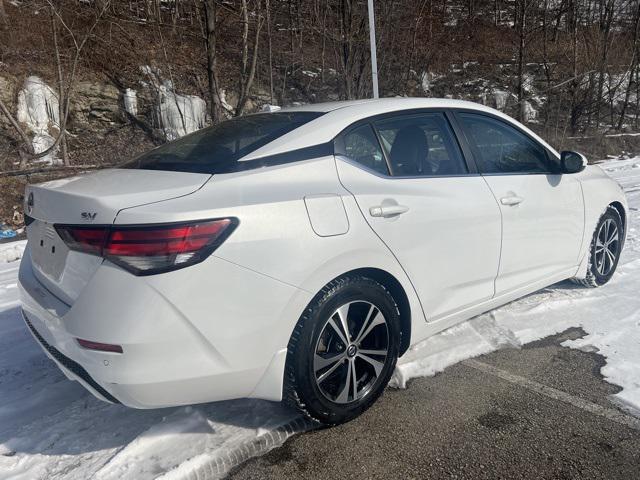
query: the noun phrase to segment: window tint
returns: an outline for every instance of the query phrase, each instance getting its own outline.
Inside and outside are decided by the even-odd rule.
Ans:
[[[372,128],[368,123],[359,127],[347,133],[344,137],[344,147],[346,156],[352,160],[368,168],[388,176],[388,170],[384,156],[378,141]]]
[[[425,114],[425,115],[397,117],[389,120],[382,120],[375,123],[388,157],[393,176],[429,176],[467,174],[467,169],[446,119],[440,114]]]
[[[152,150],[125,164],[120,168],[130,168],[154,170],[164,170],[212,174],[232,172],[265,166],[263,161],[242,161],[241,158],[283,135],[322,115],[318,112],[280,112],[249,115],[232,119],[208,128],[203,129]],[[296,157],[292,155],[290,161],[295,161]]]
[[[550,173],[550,165],[543,147],[516,129],[502,122],[482,115],[462,113],[458,116],[474,151],[478,168],[481,173]]]

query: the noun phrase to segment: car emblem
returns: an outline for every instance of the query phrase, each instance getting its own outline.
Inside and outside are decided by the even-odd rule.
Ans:
[[[34,196],[32,192],[30,192],[28,198],[27,203],[27,207],[28,213],[32,213],[32,212],[34,205]]]
[[[81,215],[82,219],[88,221],[92,221],[96,218],[97,214],[96,212],[82,212]]]

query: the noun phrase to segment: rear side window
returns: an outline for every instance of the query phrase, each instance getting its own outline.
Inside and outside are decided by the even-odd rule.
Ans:
[[[347,133],[344,137],[344,148],[346,156],[350,159],[368,168],[384,175],[388,175],[388,170],[384,156],[371,125],[367,124],[359,127]]]
[[[146,153],[120,167],[125,168],[155,170],[163,170],[211,174],[228,173],[261,167],[269,164],[262,161],[241,161],[243,157],[272,141],[321,116],[322,112],[278,112],[251,115],[235,118],[211,127],[200,130],[175,141],[168,143]],[[280,159],[278,163],[284,163],[296,160],[295,154],[286,160]]]
[[[495,173],[553,173],[544,147],[519,131],[503,122],[479,114],[459,113],[458,117],[473,150],[480,173],[490,174]]]
[[[444,116],[438,113],[420,115],[402,116],[376,122],[375,126],[378,131],[389,161],[389,166],[394,176],[444,176],[467,174],[467,169],[452,132]]]

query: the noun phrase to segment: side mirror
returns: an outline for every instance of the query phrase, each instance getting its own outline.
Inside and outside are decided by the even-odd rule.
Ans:
[[[562,151],[561,154],[560,165],[561,173],[566,174],[571,174],[578,173],[584,170],[587,166],[588,162],[586,158],[583,154],[577,152],[571,151]]]

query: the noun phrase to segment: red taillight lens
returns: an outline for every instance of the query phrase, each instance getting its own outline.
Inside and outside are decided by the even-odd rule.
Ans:
[[[56,231],[70,249],[96,255],[101,255],[102,251],[108,232],[108,227],[56,226]]]
[[[70,249],[101,256],[137,275],[147,275],[177,269],[200,262],[216,249],[233,231],[238,222],[234,217],[189,223],[152,226],[118,226],[89,228],[80,226],[57,226],[56,229]]]
[[[106,255],[129,256],[138,256],[143,255],[148,256],[176,254],[194,252],[206,246],[231,224],[231,219],[223,219],[214,221],[188,225],[171,227],[140,229],[113,229],[104,251]]]

